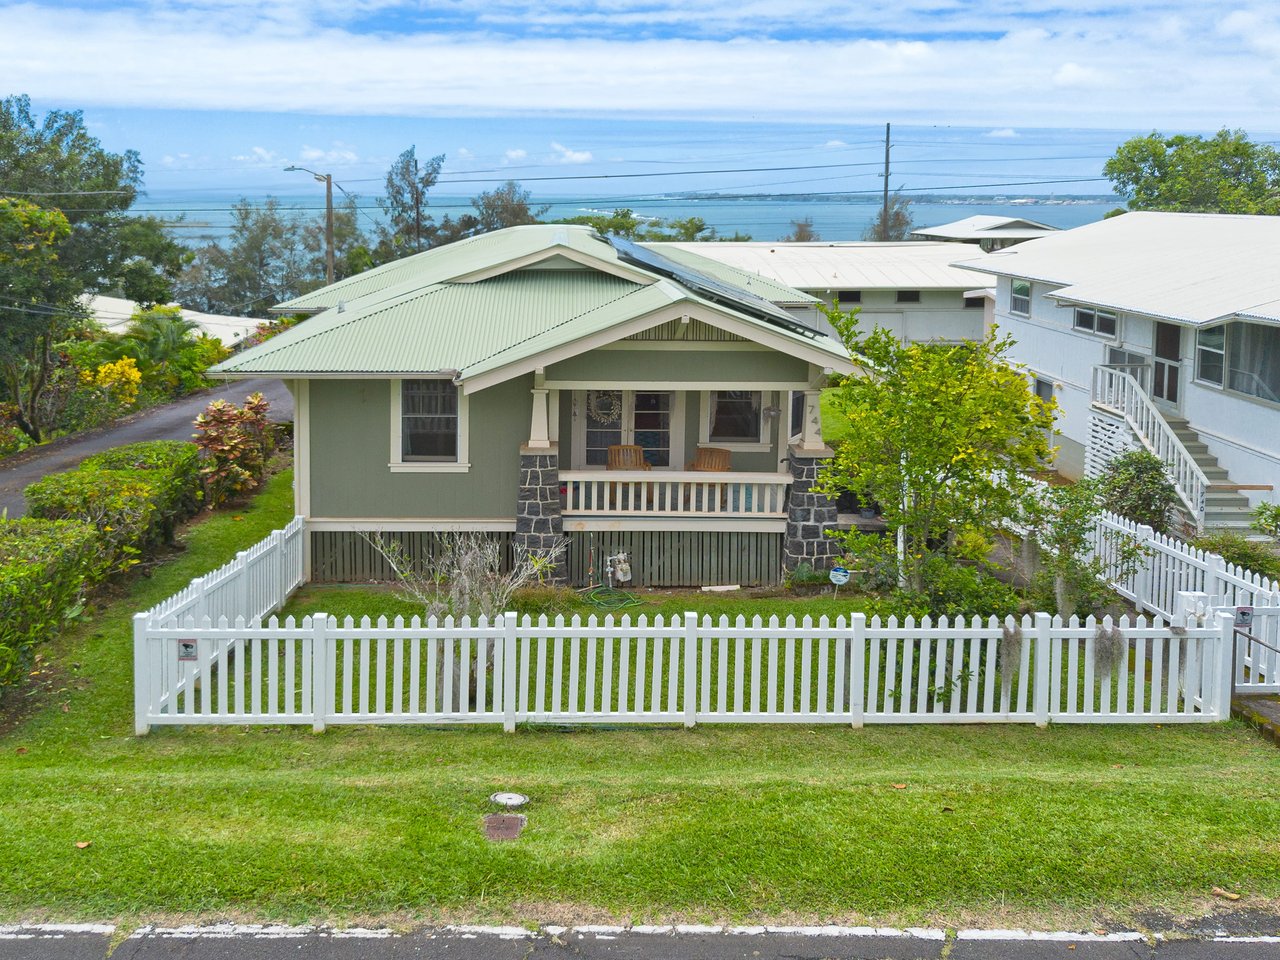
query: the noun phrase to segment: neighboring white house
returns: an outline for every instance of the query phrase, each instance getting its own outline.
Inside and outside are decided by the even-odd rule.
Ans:
[[[1060,469],[1067,476],[1100,473],[1118,451],[1145,445],[1167,462],[1189,512],[1210,527],[1245,526],[1249,504],[1274,499],[1280,482],[1280,217],[1135,212],[1044,237],[969,261],[971,267],[997,276],[996,323],[1018,341],[1012,355],[1035,376],[1038,391],[1060,402]]]
[[[832,242],[791,243],[779,242],[680,242],[647,244],[667,254],[683,250],[807,293],[826,302],[838,301],[842,308],[860,307],[863,330],[874,326],[889,329],[905,341],[956,342],[983,337],[989,301],[984,294],[993,280],[953,266],[958,250],[951,243],[909,242]],[[827,333],[835,333],[822,317],[818,322]]]
[[[226,347],[231,348],[253,332],[262,320],[255,318],[207,314],[182,308],[183,318],[195,323],[200,333],[218,340]],[[135,302],[127,299],[98,295],[85,297],[86,305],[103,328],[112,333],[124,333],[128,329],[132,316],[140,309]]]
[[[1058,228],[1029,219],[988,215],[977,215],[937,226],[920,228],[912,231],[911,236],[923,240],[972,243],[979,245],[983,251],[989,252],[1055,233]]]

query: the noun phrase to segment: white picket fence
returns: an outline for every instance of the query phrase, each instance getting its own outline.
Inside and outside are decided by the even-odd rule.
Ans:
[[[318,731],[330,724],[405,723],[501,723],[507,731],[522,723],[837,723],[858,727],[868,723],[1142,723],[1211,722],[1229,716],[1232,622],[1224,613],[1208,626],[1171,627],[1159,621],[1067,621],[1040,615],[1014,620],[886,621],[857,614],[832,620],[712,617],[547,619],[507,614],[489,621],[342,620],[319,613],[299,621],[187,618],[140,631],[135,649],[138,689],[137,732],[162,724],[310,723]]]
[[[1196,592],[1223,599],[1221,606],[1266,605],[1268,598],[1280,592],[1280,585],[1252,571],[1228,563],[1219,555],[1198,549],[1168,535],[1154,533],[1150,527],[1138,524],[1112,513],[1105,513],[1096,526],[1093,538],[1093,549],[1104,556],[1115,550],[1115,533],[1133,537],[1145,548],[1145,556],[1137,572],[1124,578],[1112,577],[1112,583],[1117,592],[1140,610],[1168,619],[1180,614],[1178,595],[1183,592]]]
[[[307,534],[304,517],[296,516],[291,522],[213,571],[191,581],[185,588],[150,609],[134,615],[134,668],[136,725],[146,711],[166,708],[207,675],[210,661],[193,663],[183,660],[184,668],[178,675],[154,674],[155,666],[147,657],[149,638],[153,632],[184,621],[220,622],[246,618],[258,620],[280,609],[286,600],[305,581],[305,538]],[[234,642],[228,637],[207,643],[207,652],[224,662]]]
[[[1185,616],[1196,616],[1203,622],[1225,613],[1238,620],[1234,625],[1235,635],[1234,691],[1247,695],[1280,694],[1280,590],[1269,595],[1254,595],[1249,604],[1235,604],[1232,596],[1211,596],[1204,593],[1186,592],[1179,595],[1179,612]]]

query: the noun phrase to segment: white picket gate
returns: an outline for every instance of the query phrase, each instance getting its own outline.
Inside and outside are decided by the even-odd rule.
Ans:
[[[1185,592],[1179,595],[1178,608],[1181,614],[1197,616],[1203,620],[1224,616],[1232,618],[1235,641],[1234,676],[1233,688],[1236,692],[1247,695],[1260,695],[1280,693],[1280,589],[1270,594],[1255,593],[1249,597],[1251,603],[1235,603],[1236,597],[1231,595],[1211,596],[1202,592]]]
[[[533,618],[507,614],[490,621],[351,620],[316,614],[298,621],[190,618],[144,629],[136,644],[139,734],[158,724],[311,723],[317,731],[332,723],[501,723],[507,731],[522,723],[800,723],[813,724],[1021,722],[1025,723],[1208,722],[1229,714],[1231,619],[1223,614],[1212,626],[1171,627],[1159,621],[1064,621],[1043,614],[1014,620],[901,621],[866,617],[714,619],[690,613],[678,618]]]

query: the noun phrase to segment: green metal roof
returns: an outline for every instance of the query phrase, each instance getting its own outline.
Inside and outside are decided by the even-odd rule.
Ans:
[[[387,375],[449,371],[460,381],[534,357],[630,321],[683,304],[700,307],[754,327],[777,347],[844,368],[850,363],[843,345],[821,334],[811,338],[764,319],[705,299],[679,283],[620,262],[612,246],[586,227],[538,225],[494,232],[399,261],[290,302],[292,309],[319,309],[321,293],[334,307],[212,368],[211,372],[234,375],[297,375],[320,374]]]

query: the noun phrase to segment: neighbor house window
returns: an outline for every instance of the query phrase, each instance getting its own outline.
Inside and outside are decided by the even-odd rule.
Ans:
[[[401,433],[401,460],[406,461],[456,461],[458,449],[458,393],[456,385],[449,380],[402,380]]]
[[[1196,345],[1196,378],[1200,381],[1222,387],[1225,381],[1225,362],[1226,328],[1221,326],[1197,330]]]
[[[897,290],[896,303],[921,303],[921,294],[919,290]]]
[[[1074,328],[1108,336],[1115,336],[1117,328],[1117,313],[1110,311],[1085,307],[1075,307],[1074,318]]]
[[[862,300],[861,290],[841,290],[837,292],[838,303],[841,305],[854,304],[860,304]]]
[[[709,443],[762,443],[762,393],[758,391],[711,391],[709,395],[710,414],[708,436]]]
[[[1011,313],[1027,316],[1030,314],[1031,296],[1031,281],[1014,279],[1011,283],[1011,293],[1009,309]]]
[[[964,309],[981,309],[984,307],[986,298],[982,296],[966,296],[964,299]]]

